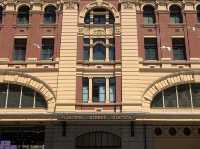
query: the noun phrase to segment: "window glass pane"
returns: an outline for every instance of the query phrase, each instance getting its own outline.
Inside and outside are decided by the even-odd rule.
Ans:
[[[0,23],[4,22],[3,21],[3,9],[0,5]]]
[[[21,90],[21,86],[12,84],[10,84],[9,87],[8,102],[7,106],[8,108],[11,107],[17,107],[18,108],[19,107],[20,99]]]
[[[197,8],[197,20],[199,24],[200,22],[200,5],[198,5]]]
[[[166,89],[164,92],[164,97],[165,107],[177,107],[177,101],[176,92],[176,88],[174,87],[173,87]]]
[[[83,40],[85,47],[87,45],[88,47],[90,43],[90,39],[88,38],[84,38]]]
[[[191,107],[191,100],[189,86],[188,84],[186,85],[181,85],[177,86],[178,95],[178,99],[179,107]]]
[[[105,92],[106,94],[105,89],[105,79],[97,78],[99,79],[96,78],[94,79],[93,80],[93,102],[104,102],[105,100]]]
[[[102,44],[98,44],[94,46],[94,52],[93,59],[96,60],[105,60],[105,46],[102,45]]]
[[[158,59],[157,48],[157,39],[155,38],[145,38],[144,41],[145,55],[145,59],[148,60],[157,60]]]
[[[6,84],[1,84],[0,87],[0,107],[5,107],[6,102],[7,90],[8,85]]]
[[[44,24],[49,24],[56,23],[56,8],[53,6],[48,6],[45,8],[44,17]]]
[[[54,39],[50,38],[52,39],[45,38],[47,39],[42,39],[42,43],[41,58],[43,60],[48,60],[52,58],[53,57],[54,45]]]
[[[182,13],[180,7],[176,6],[177,5],[172,5],[170,8],[170,19],[171,23],[175,24],[179,23],[183,23]]]
[[[186,60],[186,56],[185,45],[185,39],[183,38],[176,38],[172,39],[172,44],[173,52],[174,60]]]
[[[114,24],[115,20],[115,18],[111,12],[109,12],[109,24]]]
[[[154,24],[155,22],[155,15],[154,8],[151,6],[144,6],[144,11],[143,9],[144,13],[143,11],[144,24]]]
[[[110,61],[114,61],[115,59],[115,47],[110,47],[109,50],[109,59]]]
[[[90,47],[88,46],[85,47],[84,45],[83,54],[83,59],[86,61],[90,60],[89,59],[90,51]]]
[[[163,99],[162,92],[161,92],[157,94],[154,98],[151,104],[151,107],[163,107]]]
[[[37,93],[36,94],[35,101],[36,99],[35,103],[35,107],[36,107],[39,108],[37,107],[47,108],[47,104],[43,96]]]
[[[110,78],[109,81],[109,92],[110,96],[109,94],[110,102],[113,103],[116,101],[116,82],[115,78]]]
[[[200,107],[200,84],[192,84],[191,86],[192,94],[193,106],[196,107]]]
[[[27,6],[21,6],[23,7],[19,8],[17,16],[17,23],[20,24],[28,24],[29,22],[29,7]]]
[[[13,59],[16,60],[23,60],[24,62],[26,55],[26,49],[27,39],[15,39],[14,48]]]
[[[34,97],[34,91],[32,89],[25,87],[23,87],[22,94],[22,105],[20,106],[25,107],[33,107]]]
[[[89,24],[90,22],[90,15],[91,14],[87,13],[84,19],[85,24]]]
[[[94,20],[94,24],[105,24],[106,23],[106,19],[105,15],[94,15],[93,22]]]
[[[83,94],[82,92],[83,96],[83,103],[87,103],[89,98],[89,79],[87,78],[83,78]]]

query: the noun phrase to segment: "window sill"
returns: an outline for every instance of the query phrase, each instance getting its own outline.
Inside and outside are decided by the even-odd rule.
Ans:
[[[12,61],[7,63],[10,64],[58,64],[59,62],[60,61],[48,60],[41,60],[35,61],[31,61],[25,60],[27,61],[23,61],[19,60],[21,61]]]
[[[143,72],[153,72],[151,71],[157,72],[161,72],[159,71],[166,72],[170,72],[183,71],[187,71],[192,69],[193,70],[199,70],[200,68],[200,61],[196,60],[195,61],[191,60],[190,61],[188,60],[161,60],[155,61],[151,60],[153,61],[140,61],[139,63],[140,65],[139,70]]]
[[[145,28],[153,28],[158,27],[158,24],[143,24],[141,25]]]
[[[53,28],[57,27],[58,24],[54,23],[52,24],[40,24],[40,27],[45,28],[52,28],[53,26]]]
[[[115,25],[113,24],[84,24],[84,27],[103,27],[101,26],[109,27],[113,27]]]
[[[100,65],[98,64],[106,65],[110,65],[121,64],[121,61],[106,61],[108,62],[104,61],[94,61],[90,62],[88,61],[81,60],[77,61],[77,64],[92,65]]]
[[[18,28],[16,27],[21,28],[29,28],[33,25],[29,24],[17,24],[12,26],[15,28]]]
[[[195,62],[188,61],[186,60],[171,60],[167,61],[161,60],[163,61],[159,60],[145,60],[143,61],[138,62],[141,64],[147,65],[150,64],[148,65],[155,64],[175,64],[173,65],[179,64],[183,64],[187,65],[193,63]],[[196,61],[198,62],[196,62],[194,63],[198,63],[200,64],[200,62]]]
[[[175,24],[171,23],[167,25],[170,27],[184,27],[185,25],[185,23],[175,23],[177,24],[173,23]]]
[[[101,103],[93,102],[91,103],[76,103],[77,106],[120,106],[123,104],[121,103]]]

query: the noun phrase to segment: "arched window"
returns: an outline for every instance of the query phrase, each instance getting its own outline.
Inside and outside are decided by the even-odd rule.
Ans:
[[[200,5],[198,5],[196,9],[197,13],[197,20],[199,24],[200,22]]]
[[[3,8],[4,7],[0,6],[0,24],[3,23]]]
[[[16,84],[12,84],[0,83],[0,108],[47,108],[47,104],[43,96],[37,92],[32,89],[25,86],[18,85]]]
[[[17,23],[20,24],[28,24],[29,22],[29,7],[27,6],[22,6],[18,9],[17,18]]]
[[[200,107],[200,83],[194,83],[190,84],[184,84],[171,87],[164,90],[158,93],[153,99],[151,103],[151,107],[154,108],[191,108]]]
[[[181,9],[180,7],[176,5],[172,5],[171,7],[170,5],[170,22],[173,24],[183,23],[183,18],[182,14]]]
[[[113,15],[110,11],[103,8],[96,8],[94,9],[93,9],[88,12],[87,13],[85,16],[84,20],[85,24],[114,24],[115,20],[114,16]]]
[[[155,24],[156,20],[154,7],[150,5],[147,5],[143,7],[143,12],[144,24],[148,25],[149,24]]]
[[[98,148],[105,149],[109,148],[114,149],[120,149],[121,147],[121,138],[118,136],[114,134],[107,132],[95,131],[97,132],[90,132],[82,135],[76,138],[76,148],[78,149],[82,148],[81,149],[93,148],[100,149]]]
[[[44,14],[44,24],[52,24],[56,23],[56,7],[51,5],[49,7],[48,5],[45,9]]]

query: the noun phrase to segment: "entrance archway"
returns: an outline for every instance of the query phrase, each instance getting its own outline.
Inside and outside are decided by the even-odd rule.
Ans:
[[[121,137],[118,136],[109,132],[97,131],[93,132],[86,133],[77,137],[76,140],[76,149],[109,149],[121,149]]]

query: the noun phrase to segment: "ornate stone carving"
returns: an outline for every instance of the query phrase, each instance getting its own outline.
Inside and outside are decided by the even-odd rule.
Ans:
[[[92,33],[92,35],[97,36],[104,36],[106,33],[104,29],[94,29]]]
[[[116,26],[115,29],[115,34],[120,34],[121,33],[121,29],[120,26]]]
[[[129,0],[121,0],[122,7],[125,9],[133,9],[134,3],[137,1]]]
[[[65,0],[63,1],[65,5],[65,9],[75,9],[77,4],[79,1],[77,0]]]

